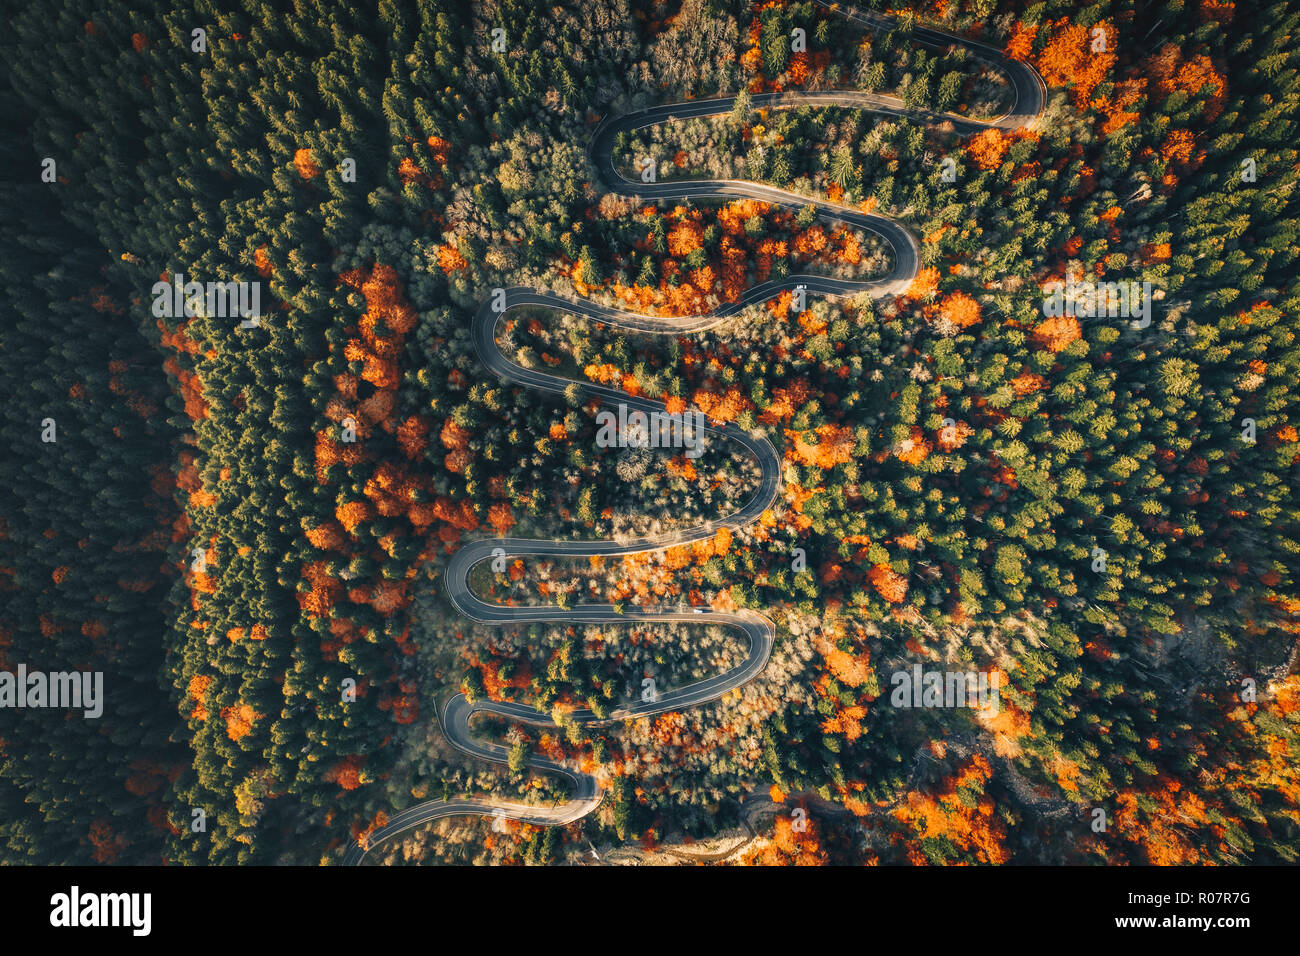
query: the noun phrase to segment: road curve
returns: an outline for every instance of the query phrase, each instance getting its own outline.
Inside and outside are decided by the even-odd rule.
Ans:
[[[501,317],[511,310],[531,307],[566,312],[620,328],[647,333],[682,334],[705,330],[753,305],[802,284],[812,294],[831,297],[865,293],[878,298],[901,294],[917,273],[919,248],[915,235],[896,220],[746,181],[698,180],[658,183],[633,182],[619,174],[612,155],[616,134],[680,118],[730,113],[734,96],[653,107],[601,121],[587,152],[608,190],[646,201],[702,196],[756,199],[793,209],[814,205],[821,220],[864,228],[882,237],[892,248],[895,262],[888,276],[874,280],[847,280],[811,275],[794,275],[760,284],[707,316],[651,317],[523,286],[498,290],[477,308],[471,332],[479,359],[502,380],[560,395],[575,384],[584,395],[649,413],[666,411],[665,403],[603,385],[572,380],[513,362],[498,349],[494,336]],[[569,719],[589,728],[678,710],[712,701],[758,676],[774,647],[775,627],[765,615],[749,610],[726,612],[684,606],[618,611],[611,605],[508,607],[486,602],[472,592],[467,581],[472,568],[493,557],[552,556],[623,556],[709,539],[721,528],[744,528],[775,503],[780,490],[781,458],[767,438],[734,425],[709,423],[702,429],[707,440],[726,439],[742,445],[758,462],[761,477],[757,491],[735,512],[684,530],[621,542],[494,538],[470,542],[453,554],[443,577],[448,600],[465,618],[492,625],[546,622],[612,623],[643,622],[709,623],[734,628],[747,636],[747,657],[733,669],[647,700],[629,702],[602,719],[586,708],[570,712]],[[1007,115],[984,122],[951,114],[908,110],[898,98],[855,91],[754,94],[753,108],[788,108],[809,105],[849,106],[932,123],[949,123],[960,133],[992,128],[1010,129],[1030,125],[1041,115],[1047,89],[1029,65],[1008,59],[993,46],[920,27],[912,38],[928,46],[958,45],[1007,74],[1016,92],[1015,105]],[[554,806],[519,804],[484,797],[426,801],[396,813],[369,835],[364,847],[354,841],[344,854],[344,865],[359,865],[370,850],[407,830],[439,818],[464,815],[492,816],[546,826],[575,822],[598,807],[603,798],[596,778],[571,765],[533,756],[528,766],[572,781],[572,797]],[[521,703],[469,699],[459,693],[445,703],[438,720],[451,746],[473,757],[505,764],[507,747],[474,741],[469,720],[480,712],[539,727],[556,727],[549,715]],[[819,5],[873,29],[891,26],[893,18],[819,0]]]

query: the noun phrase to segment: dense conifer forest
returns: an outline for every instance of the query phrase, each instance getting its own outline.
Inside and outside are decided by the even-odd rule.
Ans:
[[[1294,391],[1300,370],[1300,2],[932,0],[868,26],[818,2],[722,0],[99,1],[11,6],[0,40],[0,429],[0,670],[103,672],[102,717],[31,707],[0,710],[0,862],[51,864],[335,864],[406,807],[481,793],[541,805],[566,798],[568,781],[528,766],[532,756],[569,761],[599,779],[604,802],[586,818],[557,828],[464,815],[435,821],[374,848],[368,863],[566,862],[597,848],[636,857],[690,857],[692,844],[754,829],[730,863],[1293,863],[1300,848],[1300,413]],[[819,202],[895,219],[919,237],[918,271],[902,295],[798,298],[787,288],[703,331],[654,336],[537,306],[505,315],[495,343],[517,365],[609,386],[763,434],[780,455],[780,497],[757,521],[686,545],[620,557],[520,558],[475,567],[471,587],[496,604],[757,610],[776,626],[771,657],[756,678],[702,706],[590,727],[565,717],[723,674],[747,653],[736,632],[707,622],[485,625],[458,614],[443,586],[449,556],[477,538],[622,539],[691,526],[737,509],[760,485],[755,463],[734,443],[712,440],[697,458],[665,449],[598,447],[598,404],[577,389],[555,396],[503,381],[484,367],[470,328],[493,289],[527,286],[659,318],[709,314],[791,274],[870,282],[896,265],[880,235],[816,218]],[[619,133],[612,159],[631,180],[653,159],[658,183],[740,179],[791,191],[808,206],[708,196],[646,202],[605,188],[588,147],[604,117],[739,93],[733,110]],[[1012,109],[1007,78],[959,46],[920,42],[926,27],[977,40],[1035,68],[1047,87],[1042,119],[1031,126],[969,133],[951,118],[989,119]],[[449,745],[438,718],[456,694],[535,705],[557,725],[477,718],[474,736],[510,748],[508,764],[479,761]],[[916,668],[987,675],[1002,689],[995,709],[898,706],[893,676]],[[1051,288],[1064,283],[1147,283],[1146,320],[1049,307]],[[898,97],[900,116],[857,105],[754,105],[766,93],[840,90]],[[188,282],[258,284],[260,313],[183,306]]]

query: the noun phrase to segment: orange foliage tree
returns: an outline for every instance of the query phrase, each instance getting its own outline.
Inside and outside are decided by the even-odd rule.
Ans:
[[[981,317],[981,310],[978,302],[964,292],[957,291],[948,294],[939,302],[940,315],[958,328],[966,328],[978,322]]]

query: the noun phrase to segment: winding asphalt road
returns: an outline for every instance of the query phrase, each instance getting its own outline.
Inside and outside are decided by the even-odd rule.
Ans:
[[[479,359],[502,380],[560,395],[574,384],[586,395],[648,413],[667,411],[662,402],[603,385],[576,381],[513,363],[496,346],[495,333],[502,315],[517,308],[541,308],[570,313],[617,327],[645,333],[680,334],[703,331],[751,306],[802,284],[812,294],[831,297],[863,293],[882,298],[901,294],[917,273],[919,246],[913,233],[895,220],[747,181],[695,180],[664,183],[637,183],[621,176],[612,157],[616,135],[678,118],[724,114],[733,110],[734,96],[653,107],[601,121],[587,153],[606,186],[614,192],[645,201],[699,197],[756,199],[795,210],[814,205],[821,220],[866,229],[882,237],[894,251],[894,265],[888,277],[864,282],[801,274],[762,283],[711,315],[666,318],[642,315],[526,287],[509,287],[483,301],[473,319],[472,334]],[[741,631],[749,640],[745,661],[728,671],[644,701],[629,702],[602,719],[586,708],[569,713],[569,719],[590,728],[708,703],[755,678],[763,669],[774,645],[775,627],[766,616],[750,610],[726,612],[684,606],[617,612],[612,605],[508,607],[486,602],[472,592],[467,581],[473,567],[496,556],[624,556],[709,539],[721,528],[744,528],[775,503],[780,490],[781,458],[766,437],[729,424],[704,426],[705,438],[735,441],[757,459],[761,475],[758,490],[734,513],[678,532],[620,542],[493,538],[469,542],[454,554],[443,576],[447,596],[458,612],[476,622],[493,625],[545,622],[615,623],[642,622],[713,623]],[[926,46],[964,46],[973,56],[1002,70],[1014,86],[1015,104],[1008,115],[984,122],[951,114],[909,110],[895,97],[852,91],[757,94],[750,97],[753,108],[788,108],[813,105],[847,106],[934,123],[950,123],[957,132],[969,133],[992,127],[1008,129],[1031,125],[1041,113],[1047,89],[1029,65],[1005,58],[995,47],[919,27],[912,38]],[[548,826],[574,822],[596,809],[603,798],[596,778],[571,765],[533,756],[529,767],[570,779],[574,788],[568,801],[550,807],[479,798],[428,801],[400,811],[369,835],[365,848],[354,842],[345,853],[344,864],[358,865],[371,849],[407,830],[442,817],[465,815],[494,816]],[[509,751],[501,745],[474,741],[469,720],[480,712],[539,727],[556,728],[549,715],[524,704],[467,698],[457,693],[444,705],[439,722],[450,744],[467,755],[505,764]],[[819,4],[873,30],[893,26],[892,18],[845,5]]]

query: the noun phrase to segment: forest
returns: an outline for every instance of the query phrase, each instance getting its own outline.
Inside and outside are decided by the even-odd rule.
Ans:
[[[870,28],[821,3],[776,0],[517,0],[270,3],[260,0],[50,2],[15,12],[0,39],[0,288],[4,498],[0,505],[0,670],[103,672],[102,718],[23,708],[0,712],[0,863],[328,864],[418,802],[485,794],[539,805],[565,798],[565,780],[528,769],[530,754],[571,761],[600,779],[604,801],[587,819],[554,828],[476,816],[442,819],[377,846],[370,864],[591,862],[588,849],[689,863],[693,846],[755,829],[729,864],[1292,864],[1300,851],[1300,412],[1293,390],[1300,371],[1300,2],[1240,0],[926,0]],[[470,333],[474,312],[493,289],[526,286],[660,318],[716,312],[762,282],[798,274],[874,280],[896,265],[881,235],[817,220],[818,202],[892,218],[920,237],[917,275],[898,297],[776,295],[689,335],[645,335],[541,307],[510,313],[495,342],[514,361],[761,432],[781,456],[781,497],[755,523],[686,545],[617,558],[533,558],[477,567],[469,582],[482,599],[508,604],[759,610],[776,625],[773,653],[758,677],[709,704],[589,730],[565,719],[576,707],[606,714],[647,686],[678,688],[734,668],[747,652],[735,633],[708,623],[491,626],[456,613],[441,577],[457,548],[487,536],[613,541],[689,526],[735,510],[760,485],[755,463],[731,442],[710,440],[699,459],[664,449],[597,447],[597,404],[576,389],[555,397],[500,380],[484,367]],[[641,202],[604,188],[587,147],[603,117],[739,93],[734,111],[619,133],[612,159],[630,180],[653,158],[658,182],[740,178],[796,193],[802,209],[747,198]],[[857,106],[752,107],[751,95],[848,89],[897,98],[909,110],[987,120],[1012,109],[1007,79],[958,48],[920,43],[924,26],[975,39],[1035,68],[1047,87],[1044,116],[1030,128],[977,132]],[[889,675],[915,666],[998,675],[998,712],[891,707]],[[449,745],[438,715],[454,694],[534,705],[562,729],[494,718],[473,723],[475,738],[510,747],[508,765],[478,761]],[[1151,283],[1151,320],[1045,313],[1045,288],[1063,281]],[[159,316],[152,289],[177,277],[260,285],[257,322],[203,308]]]

